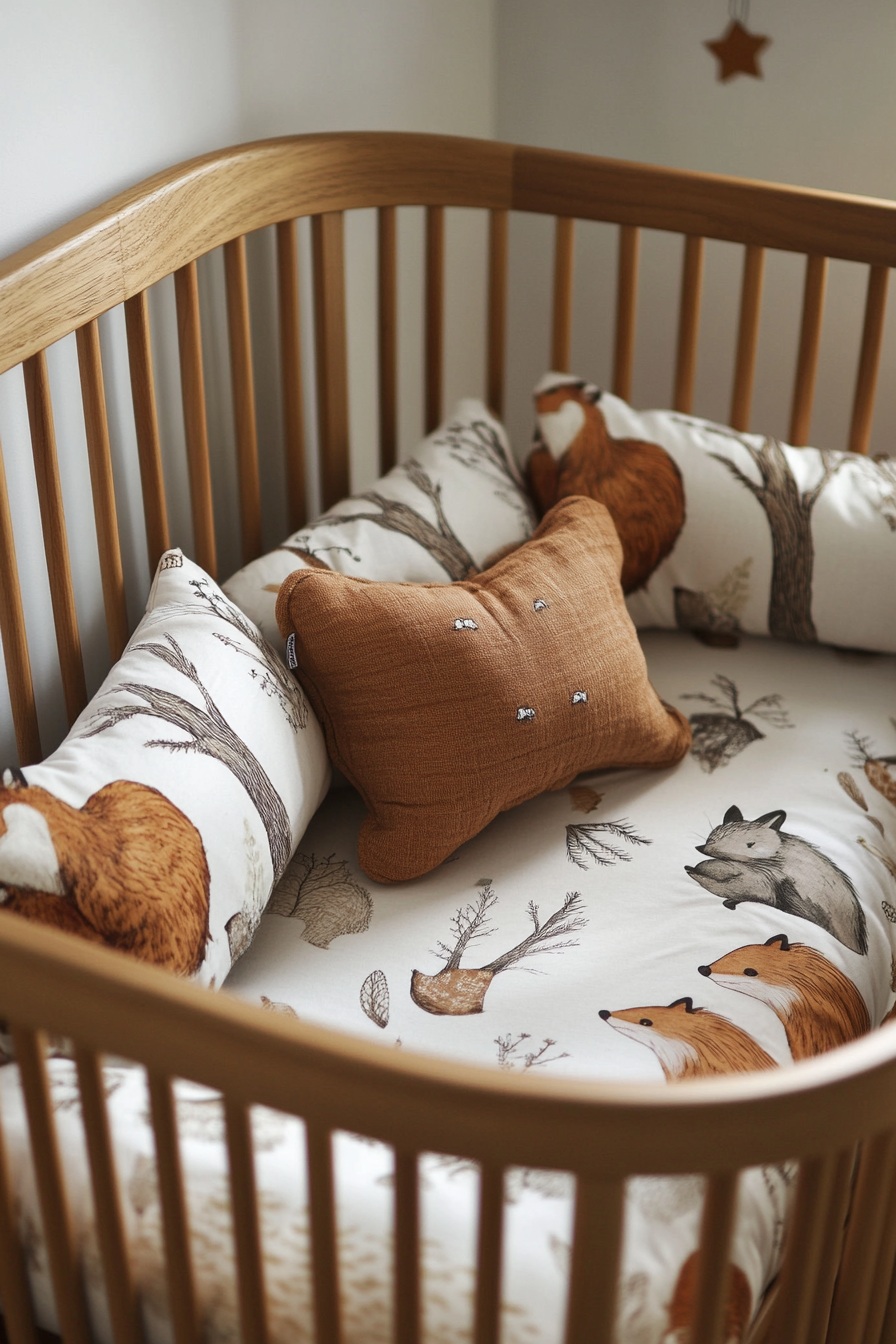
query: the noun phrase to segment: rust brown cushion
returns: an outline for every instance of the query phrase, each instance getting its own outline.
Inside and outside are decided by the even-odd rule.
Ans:
[[[546,790],[565,787],[580,772],[615,766],[667,767],[683,757],[691,743],[687,720],[660,701],[647,679],[645,663],[620,587],[621,548],[612,520],[602,503],[574,496],[551,508],[531,540],[474,579],[443,586],[378,583],[318,570],[299,570],[284,581],[277,600],[277,621],[297,664],[297,674],[323,725],[331,757],[361,793],[369,810],[359,835],[359,860],[365,872],[379,882],[409,879],[431,870],[499,813]]]

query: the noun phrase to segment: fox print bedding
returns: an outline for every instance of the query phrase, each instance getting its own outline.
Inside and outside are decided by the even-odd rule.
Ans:
[[[357,865],[357,837],[365,806],[350,788],[334,788],[303,838],[225,990],[278,1013],[429,1053],[523,1073],[611,1080],[678,1080],[788,1065],[854,1039],[880,1023],[892,1009],[896,982],[896,708],[896,659],[743,637],[738,648],[709,648],[685,632],[655,632],[642,636],[652,684],[696,728],[691,753],[667,773],[621,770],[589,775],[500,816],[425,877],[401,884],[376,884]],[[689,1318],[703,1191],[701,1179],[641,1177],[628,1182],[617,1344],[678,1344]],[[502,1339],[513,1344],[560,1344],[569,1262],[573,1189],[558,1151],[555,1172],[513,1169],[507,1176]],[[344,1330],[347,1344],[391,1339],[390,1259],[392,1158],[380,1145],[344,1135],[336,1147]],[[272,1341],[311,1337],[307,1202],[300,1122],[258,1110],[254,1122]],[[192,1084],[177,1085],[203,1333],[211,1341],[234,1339],[238,1326],[222,1109],[216,1096]],[[449,1154],[426,1156],[422,1170],[424,1338],[452,1344],[470,1337],[477,1169]],[[106,1081],[132,1251],[151,1344],[166,1338],[159,1204],[144,1078],[137,1068],[109,1068]],[[753,1169],[742,1178],[726,1316],[729,1340],[740,1340],[776,1272],[794,1190],[793,1167]],[[53,1098],[88,1267],[95,1240],[72,1063],[62,1057],[51,1062]],[[15,1064],[0,1071],[0,1102],[20,1204],[35,1230],[40,1225]],[[36,1230],[31,1268],[45,1325],[54,1326],[46,1256]],[[108,1340],[98,1281],[90,1287],[97,1338]]]

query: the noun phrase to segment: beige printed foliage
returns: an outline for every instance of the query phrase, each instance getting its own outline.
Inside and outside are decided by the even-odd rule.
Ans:
[[[303,940],[325,950],[337,936],[363,932],[368,928],[372,912],[372,902],[368,891],[353,879],[347,863],[332,856],[317,860],[315,856],[296,853],[272,896],[269,909],[280,916],[304,920]]]
[[[382,1029],[388,1025],[390,1010],[388,983],[384,971],[377,969],[370,973],[363,982],[360,993],[360,1006],[369,1019]]]
[[[587,786],[573,786],[568,789],[573,809],[587,815],[596,809],[603,799],[604,795]]]

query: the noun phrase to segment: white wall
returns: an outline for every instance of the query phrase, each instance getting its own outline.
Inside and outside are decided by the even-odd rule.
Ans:
[[[477,135],[494,134],[494,0],[209,0],[12,0],[2,8],[0,99],[0,257],[154,171],[214,147],[268,135],[343,128],[413,129]],[[73,573],[90,691],[95,690],[109,662],[101,609],[74,341],[70,337],[49,354]],[[148,586],[121,315],[115,311],[100,321],[131,617],[137,617]],[[370,347],[374,294],[359,272],[373,244],[373,219],[351,224],[348,251],[355,464],[361,481],[373,475],[374,384]],[[65,732],[47,582],[41,561],[25,562],[22,581],[44,749],[49,751]],[[14,370],[0,378],[0,427],[19,551],[28,556],[27,536],[40,530],[20,372]],[[225,389],[226,336],[222,322],[219,257],[199,268],[210,316],[204,331],[213,451],[226,458],[233,445]],[[402,220],[402,241],[415,270],[400,288],[401,315],[407,338],[401,373],[408,407],[402,427],[402,448],[411,448],[420,423],[419,369],[410,350],[420,329],[420,220]],[[270,543],[283,534],[283,479],[276,453],[279,436],[276,391],[268,357],[258,370],[264,494]],[[463,218],[449,225],[449,316],[455,329],[481,297],[482,245]],[[178,370],[169,349],[156,365],[164,439],[173,465],[180,438]],[[482,381],[476,341],[463,343],[448,369],[449,395]],[[225,472],[224,516],[233,522],[219,539],[222,573],[238,561],[233,466]],[[172,471],[167,487],[174,539],[190,544],[184,474]],[[252,318],[269,316],[273,301],[263,239],[251,260],[260,283]],[[170,337],[173,319],[171,285],[154,295],[153,318],[159,331]],[[5,696],[0,708],[0,765],[16,757]]]
[[[498,0],[497,91],[499,136],[513,141],[695,169],[889,197],[896,197],[896,6],[885,0],[753,0],[749,27],[773,39],[761,58],[763,80],[740,76],[723,85],[715,79],[716,63],[702,42],[721,35],[729,16],[722,0]],[[845,266],[831,278],[813,438],[829,446],[842,446],[855,365],[864,278]],[[754,422],[757,428],[786,435],[794,348],[793,302],[802,280],[802,263],[770,256]],[[644,239],[644,285],[657,286],[661,299],[656,316],[641,312],[633,399],[639,404],[668,404],[671,393],[671,353],[681,249],[655,237]],[[573,352],[575,368],[606,383],[610,369],[609,334],[615,241],[594,226],[582,230]],[[730,247],[710,247],[697,409],[714,416],[727,415],[734,314],[739,262]],[[517,275],[523,277],[529,294],[514,311],[513,420],[517,438],[528,433],[527,387],[547,360],[543,315],[549,278],[537,246],[538,228],[517,229]],[[873,447],[884,452],[896,436],[895,332],[891,321]]]

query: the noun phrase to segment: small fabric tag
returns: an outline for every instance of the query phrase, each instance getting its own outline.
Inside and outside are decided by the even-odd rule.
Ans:
[[[296,638],[295,631],[288,636],[286,643],[286,651],[288,667],[292,670],[297,669],[298,663],[295,651],[295,642]]]

